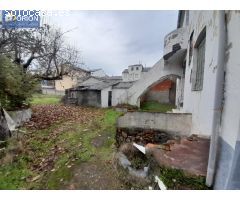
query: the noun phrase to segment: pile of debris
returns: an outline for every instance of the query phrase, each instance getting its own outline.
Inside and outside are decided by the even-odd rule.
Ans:
[[[124,143],[119,146],[119,151],[116,155],[116,160],[118,161],[118,165],[122,167],[130,176],[135,177],[139,179],[144,180],[149,189],[159,189],[163,190],[168,189],[159,176],[158,172],[161,171],[160,168],[173,169],[180,170],[180,172],[188,177],[192,180],[199,184],[198,180],[203,180],[201,183],[200,188],[204,188],[205,184],[204,180],[206,176],[207,165],[208,159],[209,143],[209,139],[199,137],[195,135],[188,137],[184,137],[177,139],[171,139],[166,142],[162,143],[148,143],[144,145],[140,145],[136,143]],[[157,183],[158,188],[155,187]]]
[[[157,189],[166,190],[167,188],[157,175],[153,176],[152,175],[152,169],[151,163],[149,158],[146,154],[145,147],[142,146],[135,143],[126,143],[121,145],[118,152],[116,153],[115,158],[120,169],[120,166],[125,172],[124,179],[125,185],[127,182],[131,182],[130,186],[131,185],[136,187],[131,187],[131,189]]]
[[[174,138],[175,137],[163,131],[151,129],[133,128],[117,128],[116,139],[117,145],[118,147],[125,143],[130,143],[134,142],[143,145],[145,145],[149,143],[154,143],[152,144],[161,143],[165,143],[169,140]]]

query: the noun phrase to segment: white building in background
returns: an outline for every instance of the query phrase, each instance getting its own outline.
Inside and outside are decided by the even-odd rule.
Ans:
[[[151,68],[144,68],[142,64],[134,64],[136,65],[132,65],[128,66],[128,69],[126,69],[122,72],[122,76],[123,82],[128,82],[135,81],[140,79],[144,73],[148,72]]]

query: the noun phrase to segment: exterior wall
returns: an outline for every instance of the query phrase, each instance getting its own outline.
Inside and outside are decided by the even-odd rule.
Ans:
[[[53,87],[55,90],[55,91],[50,89],[52,88],[47,86],[42,85],[42,89],[44,94],[64,94],[64,91],[67,89],[74,87],[80,82],[82,82],[82,79],[89,76],[89,72],[81,71],[80,69],[76,70],[75,71],[74,69],[70,71],[68,75],[64,75],[62,79],[60,80],[55,80],[54,83]]]
[[[142,72],[143,68],[143,66],[141,65],[131,65],[133,66],[128,66],[128,73],[122,73],[122,78],[124,82],[135,81],[140,79],[141,77],[145,72]]]
[[[174,83],[170,80],[165,80],[151,87],[144,95],[141,99],[141,101],[156,101],[160,103],[170,103],[170,90]]]
[[[240,29],[240,15],[239,11],[230,11],[226,13],[227,18],[227,44],[225,64],[226,71],[225,74],[225,87],[224,102],[222,116],[222,120],[220,137],[219,142],[219,158],[216,172],[215,189],[240,189],[240,126],[240,111],[239,107],[240,97],[240,81],[239,77],[240,71],[240,59],[239,61],[240,43],[239,37]]]
[[[150,86],[159,81],[162,79],[164,80],[167,76],[171,75],[178,76],[182,76],[182,68],[177,63],[175,64],[167,65],[169,64],[164,64],[164,60],[162,59],[161,58],[151,69],[151,70],[146,73],[143,74],[141,78],[133,84],[133,86],[128,89],[128,103],[132,105],[140,106],[140,99],[141,95],[145,93],[149,88]]]
[[[63,79],[61,80],[56,80],[55,83],[55,89],[58,91],[65,91],[65,89],[68,89],[74,87],[77,83],[77,78],[68,76],[63,76]]]
[[[183,107],[184,99],[183,97],[184,93],[184,85],[185,79],[183,76],[182,78],[178,78],[176,81],[176,95],[175,104],[177,107],[179,109]]]
[[[183,27],[179,28],[171,32],[167,35],[165,36],[164,41],[164,55],[166,55],[170,53],[170,55],[173,50],[173,45],[177,45],[175,46],[182,49],[185,49],[187,45],[187,40],[185,39],[187,32],[187,30],[185,26]]]
[[[192,113],[192,122],[193,124],[192,129],[192,133],[201,135],[210,136],[212,131],[213,125],[214,105],[215,95],[215,91],[217,86],[216,75],[218,70],[217,66],[218,54],[217,50],[219,46],[218,27],[218,11],[190,11],[190,21],[188,34],[189,38],[191,34],[194,30],[193,41],[193,46],[202,30],[206,27],[206,36],[205,59],[204,74],[203,85],[203,89],[200,91],[192,91],[192,76],[194,68],[196,64],[196,51],[197,50],[193,49],[193,55],[190,66],[189,63],[189,45],[188,50],[186,61],[185,83],[184,90],[184,103],[183,108],[184,112]]]
[[[127,103],[128,95],[128,90],[126,89],[113,89],[112,92],[112,104],[113,106],[117,106],[119,104],[123,104]]]
[[[101,91],[97,90],[81,90],[77,91],[77,105],[82,106],[86,106],[101,107]]]
[[[240,110],[236,109],[240,101],[240,82],[239,78],[240,68],[240,62],[239,58],[240,44],[239,36],[240,30],[240,15],[239,11],[231,11],[225,12],[225,17],[226,35],[222,33],[224,24],[222,24],[220,15],[222,11],[190,11],[189,26],[188,37],[194,30],[193,41],[194,45],[201,31],[206,27],[206,35],[205,62],[203,80],[203,89],[200,91],[192,91],[192,74],[194,74],[194,68],[196,65],[196,50],[193,48],[193,57],[189,66],[189,45],[186,60],[186,67],[184,89],[184,97],[183,112],[188,112],[192,113],[192,128],[191,133],[209,136],[211,136],[211,143],[209,159],[208,174],[216,174],[213,179],[214,183],[214,189],[240,189],[240,174],[239,170],[240,166]],[[224,81],[220,78],[223,70],[222,65],[225,66],[225,78],[224,91],[221,88]],[[217,151],[216,168],[211,161],[214,159],[214,151]],[[221,96],[224,92],[224,101],[222,107],[218,106],[223,102]],[[225,60],[221,54],[226,49]],[[219,122],[215,115],[222,115]],[[226,40],[227,45],[225,49],[222,47]],[[215,140],[217,145],[213,145]],[[220,135],[215,135],[219,133]]]
[[[150,101],[156,101],[160,103],[170,103],[169,96],[169,90],[161,91],[153,91],[152,90],[148,91],[141,99],[141,102]]]
[[[101,107],[106,108],[104,107],[108,107],[108,92],[111,91],[112,91],[112,87],[107,87],[109,88],[106,88],[102,90],[101,91]]]
[[[117,127],[126,128],[136,128],[151,129],[155,129],[164,131],[168,133],[175,134],[181,136],[187,136],[190,134],[191,130],[191,114],[186,114],[164,113],[160,113],[140,112],[128,112],[123,116],[119,117],[117,123]]]
[[[65,91],[57,91],[55,90],[57,89],[53,88],[42,87],[42,94],[58,95],[59,95],[63,96],[65,93]]]

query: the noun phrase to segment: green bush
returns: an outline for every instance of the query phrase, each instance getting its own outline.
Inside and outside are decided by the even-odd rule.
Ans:
[[[32,73],[24,72],[21,66],[12,63],[10,59],[5,56],[1,55],[0,56],[0,100],[1,106],[8,110],[12,110],[20,108],[27,107],[29,104],[29,98],[32,94],[34,90],[36,83],[36,81],[31,74]]]

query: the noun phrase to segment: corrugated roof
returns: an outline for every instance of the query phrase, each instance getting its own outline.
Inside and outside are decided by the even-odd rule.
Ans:
[[[102,77],[92,77],[92,76],[88,78],[93,78],[99,81],[96,83],[88,84],[84,84],[84,82],[80,84],[77,88],[77,89],[84,90],[90,89],[95,90],[101,90],[108,87],[118,83],[122,80],[121,76]]]

